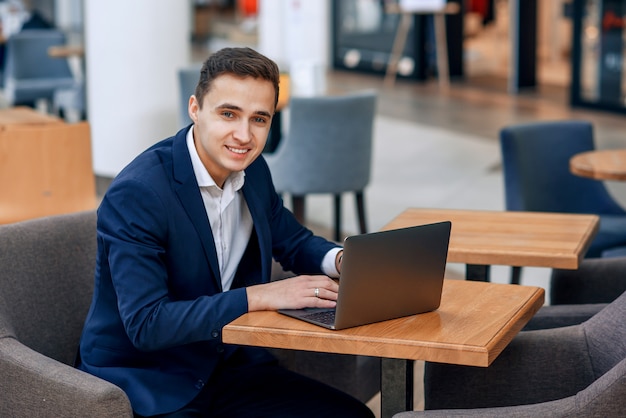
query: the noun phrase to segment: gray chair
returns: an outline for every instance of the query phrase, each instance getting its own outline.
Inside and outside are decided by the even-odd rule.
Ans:
[[[124,392],[115,385],[83,372],[73,367],[84,320],[91,302],[96,249],[95,230],[96,215],[94,211],[90,211],[32,220],[0,226],[0,391],[2,398],[0,402],[0,416],[17,418],[44,417],[133,417],[131,406]]]
[[[483,368],[426,363],[424,381],[426,411],[398,413],[394,418],[441,417],[459,416],[470,417],[623,417],[626,410],[626,311],[626,292],[582,324],[558,328],[521,332],[489,367]]]
[[[341,194],[352,191],[355,195],[360,234],[367,232],[365,213],[364,191],[370,180],[373,140],[373,129],[377,96],[374,91],[365,91],[341,96],[301,97],[291,97],[289,107],[288,133],[283,137],[274,153],[264,155],[270,168],[276,189],[280,193],[287,193],[291,195],[294,214],[299,221],[305,223],[305,196],[309,194],[330,194],[334,195],[335,241],[341,241]]]
[[[116,386],[72,367],[74,362],[85,317],[90,306],[93,290],[96,249],[96,211],[87,211],[32,220],[0,226],[0,399],[0,417],[25,418],[48,416],[53,417],[133,417],[131,407],[124,392]],[[272,350],[284,366],[340,389],[365,402],[379,390],[380,359],[371,357],[316,353],[285,350]]]
[[[9,105],[33,105],[40,100],[46,100],[48,104],[52,104],[55,91],[59,89],[73,89],[80,85],[75,79],[66,59],[51,57],[48,53],[48,49],[52,46],[65,45],[66,37],[62,32],[52,29],[29,29],[17,33],[9,37],[6,44],[6,61],[4,75],[4,95]]]
[[[195,88],[199,80],[201,65],[190,65],[192,66],[185,67],[178,70],[179,109],[179,127],[182,128],[187,126],[193,122],[189,117],[188,112],[189,97],[195,93]]]

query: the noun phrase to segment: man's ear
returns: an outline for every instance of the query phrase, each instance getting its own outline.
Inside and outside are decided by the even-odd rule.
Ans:
[[[193,124],[197,123],[197,114],[199,109],[199,105],[197,99],[195,95],[191,95],[189,100],[188,107],[188,112],[190,119],[195,123]]]

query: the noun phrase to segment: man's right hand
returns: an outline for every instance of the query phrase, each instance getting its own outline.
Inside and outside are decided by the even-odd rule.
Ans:
[[[252,311],[286,309],[297,309],[309,307],[322,308],[331,308],[335,307],[338,294],[338,284],[330,278],[324,275],[302,275],[295,277],[264,284],[247,287],[248,311]]]

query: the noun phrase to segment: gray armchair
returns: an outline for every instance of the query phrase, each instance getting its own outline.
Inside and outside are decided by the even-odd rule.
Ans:
[[[424,382],[426,411],[399,413],[394,418],[439,417],[461,416],[472,417],[623,417],[626,410],[626,311],[626,292],[594,316],[581,324],[567,327],[521,332],[488,368],[467,367],[432,363],[426,363]]]
[[[117,386],[76,369],[73,365],[84,320],[91,301],[95,263],[95,212],[91,211],[32,220],[0,226],[0,391],[2,398],[0,402],[0,416],[16,418],[25,417],[133,417],[131,407],[124,392]]]
[[[88,211],[31,220],[0,226],[0,417],[25,418],[49,416],[69,418],[86,416],[119,418],[133,416],[129,400],[121,389],[110,383],[76,369],[73,366],[84,321],[90,305],[93,291],[96,250],[96,211]],[[324,354],[274,349],[275,356],[287,367],[324,382],[355,396],[365,402],[379,390],[380,360],[372,357]]]

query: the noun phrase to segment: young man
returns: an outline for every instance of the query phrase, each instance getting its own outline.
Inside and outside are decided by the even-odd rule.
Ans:
[[[278,98],[279,70],[274,62],[249,48],[226,48],[210,56],[203,65],[195,94],[190,98],[188,108],[193,125],[149,148],[135,159],[113,181],[98,210],[98,249],[94,296],[82,336],[78,367],[122,387],[129,397],[136,416],[215,417],[308,417],[337,416],[372,417],[371,412],[360,402],[336,390],[279,367],[267,351],[257,348],[232,346],[221,343],[221,327],[248,311],[284,308],[331,307],[336,304],[338,285],[328,277],[338,277],[341,248],[298,224],[275,191],[267,165],[261,155]],[[299,276],[270,283],[272,257]]]

